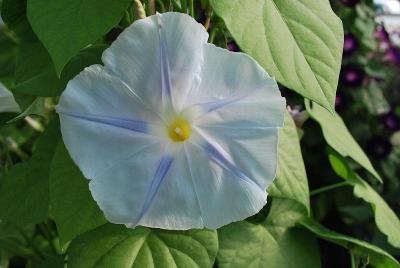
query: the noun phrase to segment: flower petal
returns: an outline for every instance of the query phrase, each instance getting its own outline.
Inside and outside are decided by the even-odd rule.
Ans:
[[[203,227],[201,215],[190,175],[183,148],[173,154],[161,153],[170,150],[158,143],[137,150],[135,154],[119,163],[98,176],[90,182],[90,189],[95,199],[109,220],[114,223],[125,224],[129,227],[134,227],[138,225],[159,228],[179,230]]]
[[[215,229],[232,222],[242,220],[257,213],[265,205],[268,194],[255,183],[252,183],[242,177],[236,172],[210,159],[210,153],[204,148],[189,144],[185,149],[191,175],[194,186],[201,211],[203,222],[205,227]]]
[[[176,230],[184,230],[194,228],[204,228],[203,221],[201,217],[201,212],[197,198],[196,189],[190,171],[187,160],[185,156],[184,147],[180,145],[180,149],[174,153],[174,159],[169,171],[167,173],[155,196],[151,205],[138,224],[141,225],[156,228],[160,228]],[[197,164],[201,165],[204,163],[199,163]]]
[[[157,194],[148,210],[138,224],[144,226],[177,230],[183,230],[193,228],[217,228],[234,221],[242,220],[258,212],[266,204],[267,193],[247,177],[235,166],[227,164],[228,160],[220,156],[213,157],[206,147],[201,148],[190,143],[185,143],[182,151],[175,152],[174,161],[159,188]]]
[[[96,174],[89,183],[90,190],[94,198],[109,221],[119,224],[125,224],[129,226],[136,226],[151,205],[155,197],[165,178],[165,175],[168,171],[170,163],[164,159],[173,159],[169,156],[165,157],[165,145],[158,142],[142,145],[138,145],[131,148],[131,155],[113,165],[100,174]],[[163,167],[159,167],[162,163]]]
[[[251,128],[241,128],[240,122],[237,126],[227,123],[225,126],[221,125],[218,126],[204,127],[199,131],[204,139],[201,143],[204,148],[209,148],[210,144],[215,148],[219,147],[218,151],[223,152],[230,157],[230,166],[234,165],[239,170],[246,175],[247,178],[255,183],[261,188],[265,190],[272,182],[276,175],[277,159],[278,128],[263,128],[259,127]]]
[[[208,35],[203,26],[199,24],[190,16],[179,13],[162,13],[139,20],[134,23],[124,31],[103,55],[103,61],[107,69],[118,76],[129,85],[144,101],[159,108],[162,95],[162,83],[170,81],[173,98],[177,106],[181,105],[183,98],[190,89],[191,85],[196,84],[200,70],[203,44],[207,41]],[[169,78],[165,76],[169,72]]]
[[[204,47],[204,59],[203,68],[201,74],[201,81],[198,87],[190,92],[190,98],[187,99],[187,111],[201,117],[196,119],[196,125],[204,125],[227,124],[231,122],[234,127],[246,128],[261,127],[282,127],[283,123],[283,113],[285,105],[285,99],[281,97],[276,81],[269,77],[268,75],[255,61],[245,54],[241,53],[234,53],[214,46],[207,43]]]
[[[201,142],[202,146],[209,144],[216,144],[231,157],[231,161],[250,178],[263,189],[267,188],[272,182],[276,175],[277,157],[278,128],[283,126],[283,120],[285,105],[285,99],[281,97],[276,82],[271,78],[250,58],[246,54],[228,52],[208,44],[205,49],[205,56],[204,63],[208,67],[202,71],[202,81],[197,91],[193,92],[196,98],[200,103],[188,108],[189,110],[194,108],[201,109],[200,116],[194,120],[194,127],[205,140]],[[215,89],[210,91],[211,84],[207,81],[213,81]]]
[[[19,112],[21,111],[19,106],[16,102],[12,93],[0,82],[0,113],[3,112]]]
[[[266,189],[275,176],[276,168],[278,128],[283,125],[284,100],[280,95],[277,85],[254,60],[244,54],[228,52],[206,43],[207,33],[202,26],[186,15],[175,13],[158,14],[136,22],[125,31],[103,55],[104,67],[97,65],[88,68],[70,82],[62,96],[57,110],[60,115],[63,139],[72,157],[90,181],[90,191],[110,222],[125,224],[130,227],[139,225],[170,229],[217,228],[231,222],[244,219],[258,212],[266,203]],[[168,101],[174,106],[176,112],[182,112],[191,125],[191,135],[186,142],[176,143],[168,139],[166,126],[175,114],[171,112]]]
[[[137,147],[163,140],[157,136],[163,122],[156,114],[148,110],[146,106],[134,95],[126,85],[117,78],[107,74],[98,64],[86,69],[71,81],[62,95],[56,111],[60,114],[61,128],[64,141],[72,157],[87,178],[91,179],[100,173],[132,154]]]

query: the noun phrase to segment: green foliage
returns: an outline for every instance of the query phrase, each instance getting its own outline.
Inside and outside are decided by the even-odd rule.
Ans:
[[[133,230],[117,225],[107,224],[96,229],[81,236],[74,240],[68,250],[69,266],[77,268],[89,268],[93,267],[100,268],[118,267],[122,268],[139,267],[197,267],[201,268],[211,267],[214,262],[218,247],[218,241],[216,232],[209,230],[201,230],[179,231],[174,232],[162,230],[138,227]]]
[[[32,267],[33,268],[64,268],[64,260],[62,256],[57,256],[55,257],[50,257],[42,261],[35,262]]]
[[[32,41],[36,40],[36,37],[32,31],[29,23],[26,17],[26,12],[27,0],[3,0],[1,12],[1,16],[6,23],[9,28],[23,41]]]
[[[307,0],[286,0],[282,1],[272,0],[252,1],[212,0],[212,4],[217,14],[223,18],[227,27],[240,47],[247,53],[254,57],[265,69],[281,83],[308,98],[322,105],[330,111],[334,111],[335,94],[338,80],[343,43],[343,32],[341,20],[333,13],[328,0],[319,1]]]
[[[373,267],[380,268],[396,268],[400,267],[400,265],[397,260],[387,253],[378,247],[363,241],[350,237],[346,236],[330,230],[322,226],[316,222],[310,219],[301,222],[302,227],[303,226],[320,237],[326,240],[330,241],[346,248],[350,251],[350,253],[362,258],[364,258],[364,261],[373,265]]]
[[[387,235],[389,243],[398,248],[400,248],[400,221],[393,211],[376,191],[365,181],[349,168],[343,158],[333,152],[329,154],[330,163],[337,174],[348,181],[354,188],[354,195],[371,204],[375,215],[375,221],[378,227],[383,233]]]
[[[310,209],[309,193],[307,177],[302,156],[296,127],[289,113],[285,112],[284,126],[280,131],[280,135],[278,147],[278,166],[277,177],[272,185],[268,189],[269,194],[274,197],[290,199],[299,203],[305,208],[308,213]]]
[[[115,26],[118,24],[131,0],[107,1],[109,0],[91,0],[87,1],[75,0],[56,0],[52,1],[36,0],[28,0],[28,6],[27,15],[34,31],[44,45],[48,50],[54,63],[57,74],[60,75],[64,67],[69,61],[74,56],[82,49],[89,45],[94,43]]]
[[[11,76],[14,71],[15,63],[14,65],[14,60],[17,51],[12,41],[11,41],[6,37],[4,35],[0,35],[0,66],[3,66],[0,70],[0,81],[4,83],[7,87],[11,83],[8,81],[10,76]]]
[[[364,89],[366,90],[361,91],[360,98],[366,106],[370,114],[374,115],[378,115],[389,112],[390,108],[390,105],[384,96],[382,91],[379,87],[376,82],[371,82],[369,86]]]
[[[101,55],[103,51],[107,46],[105,45],[94,45],[84,49],[74,56],[64,69],[60,79],[57,75],[46,50],[40,42],[21,43],[19,50],[19,54],[17,59],[15,76],[16,82],[15,91],[30,95],[45,96],[59,96],[65,88],[68,82],[85,67],[94,64],[101,63]],[[35,54],[31,52],[35,50]]]
[[[51,124],[41,136],[37,143],[37,147],[32,157],[28,162],[15,165],[7,175],[2,183],[0,190],[0,218],[17,224],[23,226],[32,223],[38,223],[46,219],[49,207],[49,178],[50,166],[55,150],[60,138],[60,133],[58,120],[54,120]]]
[[[382,182],[381,178],[372,165],[370,161],[356,141],[354,139],[350,133],[342,119],[337,113],[333,114],[330,113],[317,104],[313,103],[311,108],[310,102],[306,102],[306,106],[307,110],[311,117],[319,123],[322,129],[323,134],[326,142],[340,154],[345,157],[350,157],[367,170],[372,174],[380,181]]]
[[[81,234],[94,228],[106,223],[104,216],[91,196],[88,187],[88,180],[84,178],[79,169],[73,162],[68,153],[63,143],[59,142],[51,165],[50,178],[50,198],[51,212],[54,217],[59,233],[61,246],[63,246],[69,241]]]
[[[9,223],[3,222],[0,221],[0,266],[4,265],[4,267],[8,267],[6,261],[11,257],[18,254],[23,250],[23,246],[25,242],[24,238],[16,227]]]
[[[57,96],[65,88],[65,84],[61,83],[61,82],[56,75],[54,68],[51,63],[51,60],[46,50],[41,43],[37,41],[38,42],[27,42],[20,45],[16,64],[15,81],[15,91],[25,94],[43,96]],[[35,54],[31,52],[35,50]]]
[[[25,117],[26,116],[31,115],[44,116],[45,114],[45,102],[44,98],[40,97],[34,98],[27,98],[26,95],[19,96],[18,95],[17,101],[21,106],[21,102],[22,101],[18,102],[18,98],[23,97],[21,98],[25,98],[22,100],[23,106],[21,107],[27,106],[20,114],[11,120],[6,123],[11,123],[21,119]],[[15,93],[14,96],[16,96]]]
[[[290,200],[277,198],[272,200],[272,206],[267,220],[259,224],[255,224],[244,221],[231,224],[221,228],[218,232],[220,247],[217,260],[220,267],[264,267],[268,264],[269,267],[286,267],[290,268],[301,267],[320,267],[319,253],[316,241],[314,237],[303,230],[295,228],[291,228],[295,222],[303,217],[304,210],[299,204]]]
[[[272,267],[320,267],[318,248],[314,237],[303,230],[292,228],[297,222],[308,216],[309,212],[309,199],[307,179],[300,149],[298,136],[295,125],[290,115],[286,111],[284,128],[280,129],[280,139],[278,148],[279,156],[278,173],[277,178],[269,190],[270,195],[274,197],[267,219],[258,224],[243,222],[234,223],[222,228],[218,232],[220,247],[218,255],[218,263],[220,267],[262,267],[266,263]]]

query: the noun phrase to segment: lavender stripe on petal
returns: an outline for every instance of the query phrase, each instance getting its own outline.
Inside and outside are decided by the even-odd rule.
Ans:
[[[216,146],[208,142],[206,142],[206,144],[202,146],[204,150],[211,159],[221,167],[230,172],[234,175],[241,179],[262,189],[262,187],[254,181],[248,176],[238,167],[228,159],[225,157],[223,152]]]
[[[130,130],[141,133],[149,133],[149,127],[147,123],[141,120],[137,120],[121,118],[117,118],[108,116],[92,115],[88,115],[58,111],[61,114],[89,121],[103,124],[113,126]]]
[[[160,57],[161,63],[160,61],[161,71],[161,82],[162,96],[170,96],[171,94],[171,89],[170,70],[168,57],[167,44],[166,39],[163,27],[164,27],[162,22],[161,15],[157,15],[158,29],[160,45]]]
[[[225,99],[216,101],[199,104],[197,105],[201,107],[203,112],[205,113],[209,113],[213,111],[217,110],[225,106],[235,102],[246,96],[239,96],[241,97],[231,98]]]
[[[144,202],[139,214],[133,224],[128,227],[132,227],[136,226],[148,210],[154,199],[160,187],[162,182],[170,168],[173,161],[173,157],[168,155],[164,156],[163,156],[159,163],[155,173],[150,187],[148,191]]]

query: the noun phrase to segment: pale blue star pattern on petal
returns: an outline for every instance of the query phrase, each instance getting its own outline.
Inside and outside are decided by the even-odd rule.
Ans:
[[[138,20],[126,29],[103,55],[104,66],[94,65],[87,68],[69,82],[57,108],[60,117],[63,139],[72,158],[89,180],[90,191],[107,218],[111,222],[134,227],[139,225],[158,228],[180,230],[194,228],[217,228],[232,222],[242,220],[257,213],[266,203],[267,197],[266,189],[276,176],[278,131],[283,124],[285,101],[281,96],[276,82],[250,57],[242,53],[234,53],[207,43],[208,35],[203,27],[186,14],[174,13],[164,13]]]

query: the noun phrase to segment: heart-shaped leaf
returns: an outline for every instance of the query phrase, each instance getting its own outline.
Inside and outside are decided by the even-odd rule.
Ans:
[[[343,44],[343,30],[341,20],[333,13],[328,0],[261,0],[253,1],[231,0],[212,0],[211,2],[217,14],[223,18],[227,27],[242,50],[254,57],[265,69],[281,83],[307,98],[316,102],[333,112],[337,85],[340,69]]]
[[[90,232],[84,234],[73,241],[68,250],[68,266],[76,268],[103,268],[116,267],[120,268],[143,267],[162,267],[169,268],[192,267],[207,268],[212,267],[218,248],[217,232],[210,230],[170,231],[140,227],[133,229],[128,229],[119,225],[106,224]]]

